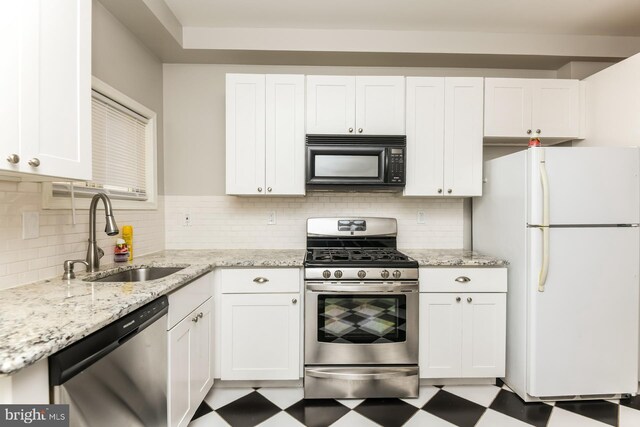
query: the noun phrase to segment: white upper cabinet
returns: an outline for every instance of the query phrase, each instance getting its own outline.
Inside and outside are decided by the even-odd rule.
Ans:
[[[448,196],[461,197],[481,195],[482,183],[483,96],[483,78],[407,77],[407,181],[404,194],[408,196]]]
[[[528,138],[537,134],[542,138],[551,138],[555,142],[579,137],[579,125],[580,107],[579,80],[487,78],[485,82],[485,123],[484,136],[490,138]]]
[[[355,77],[351,76],[307,76],[307,109],[306,113],[307,121],[307,134],[353,134],[355,130],[355,106],[356,86]]]
[[[3,95],[0,105],[2,116],[0,127],[2,131],[0,169],[17,172],[80,180],[90,180],[92,175],[90,126],[91,120],[91,0],[24,0],[19,2],[10,2],[3,6],[0,43],[3,53],[9,60],[0,65],[0,85]]]
[[[307,134],[324,134],[403,135],[405,131],[405,90],[404,77],[389,76],[307,76]]]
[[[304,195],[305,189],[304,166],[305,153],[304,108],[304,75],[280,75],[228,74],[226,82],[226,193],[232,195]]]

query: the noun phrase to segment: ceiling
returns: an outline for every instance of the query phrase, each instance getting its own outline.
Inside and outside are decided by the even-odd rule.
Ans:
[[[414,31],[451,31],[474,32],[617,36],[640,36],[640,1],[635,0],[403,0],[181,0],[163,0],[168,6],[183,27],[200,27],[350,29]]]

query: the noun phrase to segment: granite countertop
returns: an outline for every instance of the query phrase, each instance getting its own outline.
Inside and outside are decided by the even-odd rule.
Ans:
[[[509,264],[507,261],[468,250],[456,249],[401,249],[399,250],[419,262],[419,266],[448,266],[471,267],[505,267]]]
[[[186,284],[217,267],[303,267],[305,249],[289,250],[255,249],[219,249],[215,250],[178,250],[164,251],[138,258],[131,263],[103,265],[98,273],[77,273],[77,278],[70,281],[55,278],[0,291],[0,376],[11,374],[46,357],[92,333],[145,304]],[[507,266],[506,261],[463,250],[424,250],[408,249],[403,251],[424,266]],[[137,283],[115,282],[85,282],[87,278],[98,278],[122,270],[130,269],[137,266],[185,267],[178,272],[161,279]]]
[[[103,265],[98,273],[77,273],[77,278],[70,281],[55,278],[0,291],[0,375],[11,374],[42,359],[75,342],[158,297],[178,288],[217,267],[302,267],[305,250],[248,250],[191,250],[165,251],[135,259],[133,263]],[[85,277],[98,278],[118,271],[146,265],[169,267],[186,267],[182,270],[162,279],[135,283],[113,282],[84,282]]]

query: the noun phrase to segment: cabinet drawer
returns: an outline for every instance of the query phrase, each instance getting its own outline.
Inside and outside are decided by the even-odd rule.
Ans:
[[[185,285],[172,293],[168,294],[169,302],[168,325],[168,329],[170,329],[184,318],[195,309],[212,296],[212,273],[208,273]]]
[[[507,292],[507,268],[421,268],[419,274],[419,282],[420,292]]]
[[[300,269],[271,268],[273,269],[225,269],[221,270],[221,285],[222,293],[267,293],[300,292]]]

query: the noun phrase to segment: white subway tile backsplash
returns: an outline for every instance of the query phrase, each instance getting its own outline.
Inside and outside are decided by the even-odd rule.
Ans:
[[[393,194],[352,194],[332,193],[327,194],[311,194],[304,198],[211,196],[165,196],[165,232],[167,249],[262,248],[304,248],[306,244],[305,237],[306,219],[310,217],[335,216],[377,216],[398,218],[398,243],[401,248],[463,248],[463,199],[432,199],[406,198]],[[276,211],[277,225],[267,225],[268,211]],[[418,210],[425,211],[426,224],[417,224],[416,217]],[[183,226],[184,213],[191,214],[191,226]]]

